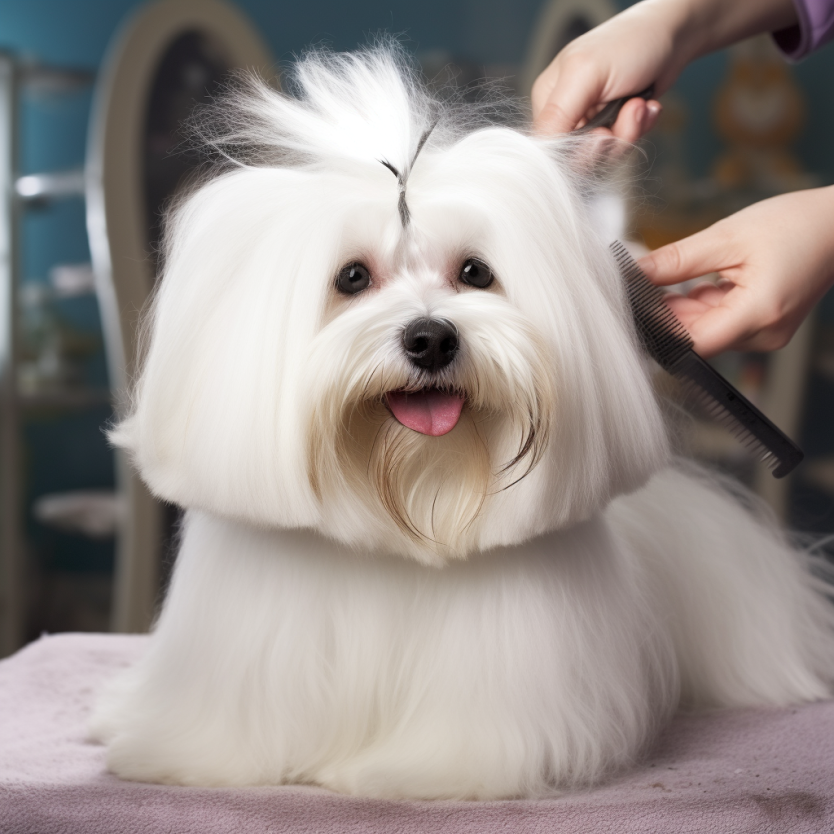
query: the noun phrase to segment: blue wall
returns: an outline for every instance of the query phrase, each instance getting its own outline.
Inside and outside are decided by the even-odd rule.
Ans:
[[[366,41],[369,35],[383,30],[407,35],[411,45],[418,50],[445,49],[473,60],[492,63],[513,62],[521,59],[536,15],[541,5],[540,0],[421,0],[365,0],[349,3],[338,0],[321,0],[305,3],[282,3],[275,0],[236,0],[236,5],[248,14],[261,31],[277,58],[283,61],[311,44],[325,42],[337,49],[350,49]],[[141,4],[141,0],[0,0],[0,44],[58,63],[95,68],[99,64],[111,34],[127,14]]]

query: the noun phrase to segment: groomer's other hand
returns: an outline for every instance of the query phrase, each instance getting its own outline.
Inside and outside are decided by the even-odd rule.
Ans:
[[[581,126],[607,103],[624,96],[636,94],[653,84],[657,97],[666,91],[689,62],[700,56],[760,32],[773,31],[795,24],[797,17],[791,0],[643,0],[568,44],[535,81],[532,92],[534,127],[544,134],[567,132]],[[635,141],[654,126],[661,109],[657,101],[632,100],[623,107],[611,132],[625,141]]]
[[[694,339],[695,350],[706,358],[726,350],[771,351],[786,345],[808,313],[834,282],[834,186],[783,195],[757,203],[692,236],[654,251],[638,263],[655,284],[670,285],[715,272],[721,276],[718,284],[702,283],[684,295],[669,295],[667,302]]]

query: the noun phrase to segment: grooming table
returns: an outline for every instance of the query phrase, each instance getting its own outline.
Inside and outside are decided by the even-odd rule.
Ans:
[[[834,702],[816,703],[799,708],[739,711],[677,719],[644,764],[603,787],[554,799],[489,802],[397,802],[357,799],[310,787],[222,789],[186,788],[123,782],[104,771],[104,748],[85,741],[85,724],[100,683],[141,655],[148,638],[140,636],[69,634],[42,638],[0,664],[0,832],[7,834],[256,834],[291,832],[393,834],[444,832],[448,834],[515,834],[563,832],[574,834],[719,834],[808,832],[814,834],[834,831]]]

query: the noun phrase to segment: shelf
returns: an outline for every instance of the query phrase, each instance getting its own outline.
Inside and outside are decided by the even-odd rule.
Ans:
[[[26,175],[17,178],[14,184],[15,191],[19,199],[25,204],[33,204],[44,203],[51,200],[82,196],[85,192],[85,181],[83,169]]]
[[[72,68],[51,66],[36,61],[23,59],[18,62],[19,83],[22,89],[29,93],[37,95],[59,95],[76,92],[92,85],[96,77],[95,71],[78,67]]]
[[[81,389],[77,390],[64,390],[46,391],[34,393],[18,394],[18,402],[20,407],[26,409],[51,408],[79,409],[90,408],[104,405],[108,405],[112,402],[110,390],[105,389]]]

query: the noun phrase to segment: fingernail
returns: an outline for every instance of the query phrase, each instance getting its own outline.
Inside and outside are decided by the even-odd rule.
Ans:
[[[642,120],[644,125],[650,125],[654,123],[662,111],[662,107],[658,101],[647,101]]]

